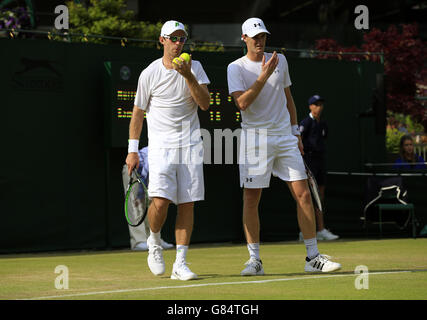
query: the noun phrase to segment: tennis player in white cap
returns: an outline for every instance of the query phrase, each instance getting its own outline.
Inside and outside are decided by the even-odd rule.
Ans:
[[[138,144],[143,124],[144,114],[146,111],[148,136],[148,162],[150,170],[149,196],[152,200],[148,213],[150,232],[147,242],[149,251],[148,266],[153,274],[160,275],[165,274],[165,263],[163,258],[160,233],[167,216],[168,207],[171,202],[177,205],[177,214],[175,226],[175,233],[177,253],[175,262],[173,266],[171,278],[182,280],[196,279],[197,275],[188,268],[186,257],[193,228],[194,202],[204,200],[203,163],[197,160],[203,157],[203,146],[200,134],[200,126],[197,112],[199,106],[203,111],[209,108],[210,96],[207,86],[210,82],[199,61],[191,60],[187,62],[180,58],[179,64],[172,61],[180,55],[187,37],[187,33],[183,24],[177,21],[167,21],[162,27],[159,41],[163,46],[163,56],[150,64],[140,75],[130,125],[128,154],[126,160],[130,175],[132,170],[139,165],[138,152]],[[195,153],[200,153],[193,161],[180,161],[187,158]]]
[[[245,276],[263,275],[264,271],[259,251],[260,245],[260,228],[258,207],[261,197],[262,189],[269,187],[270,179],[272,174],[286,182],[297,205],[297,216],[299,225],[303,235],[307,253],[305,261],[305,272],[328,272],[340,269],[341,265],[330,260],[328,256],[320,254],[317,246],[315,217],[305,169],[302,157],[303,148],[298,129],[296,109],[290,88],[291,84],[287,60],[282,54],[264,52],[267,36],[270,32],[266,28],[263,21],[258,18],[250,18],[242,24],[242,39],[245,43],[247,48],[247,54],[229,64],[227,71],[228,85],[229,91],[242,115],[242,129],[241,144],[246,146],[241,152],[243,159],[239,163],[240,177],[240,183],[243,188],[243,226],[250,258],[241,274]],[[266,151],[265,162],[260,164],[254,156]],[[255,142],[248,141],[251,129],[254,133]],[[264,167],[255,173],[255,168]]]

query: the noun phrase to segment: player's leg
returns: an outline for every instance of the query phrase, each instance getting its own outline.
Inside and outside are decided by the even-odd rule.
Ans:
[[[298,180],[296,181],[287,181],[287,184],[290,190],[292,195],[296,202],[297,208],[297,216],[298,224],[303,235],[304,239],[310,239],[316,237],[316,224],[313,205],[308,185],[306,180]]]
[[[246,267],[240,274],[244,276],[263,275],[264,271],[262,266],[262,262],[260,258],[260,230],[259,213],[258,208],[262,192],[262,188],[243,188],[243,228],[247,243],[250,259],[245,263]]]
[[[149,267],[153,274],[160,275],[165,272],[165,265],[162,252],[161,230],[166,220],[167,216],[168,207],[171,202],[176,203],[177,194],[176,165],[172,160],[175,153],[173,149],[160,149],[150,148],[148,152],[148,162],[150,170],[150,179],[148,189],[149,196],[152,200],[148,210],[148,219],[150,227],[150,235],[147,240],[147,244],[149,249],[148,262]]]
[[[150,227],[150,235],[147,240],[148,250],[149,248],[149,254],[147,259],[149,267],[152,273],[156,275],[160,275],[164,274],[165,270],[165,265],[162,252],[161,231],[163,225],[165,221],[167,216],[167,212],[170,201],[169,199],[158,197],[153,197],[151,203],[149,207],[147,216],[149,221]]]
[[[178,205],[178,210],[175,227],[176,247],[176,259],[173,268],[171,277],[172,279],[187,280],[196,279],[197,275],[190,270],[187,265],[187,261],[186,257],[190,242],[192,232],[193,228],[194,218],[194,202],[187,203],[183,203]]]
[[[167,216],[168,207],[171,201],[168,199],[160,197],[153,197],[150,205],[148,209],[148,213],[147,215],[150,227],[151,233],[159,233],[161,230],[166,220]]]
[[[175,227],[175,231],[176,243],[178,245],[183,245],[187,246],[189,245],[193,228],[194,215],[193,210],[194,212],[194,205],[193,201],[188,203],[178,204],[178,209]]]
[[[194,214],[194,202],[204,200],[204,186],[203,163],[192,158],[191,154],[197,153],[203,160],[203,150],[202,145],[196,145],[194,146],[182,148],[181,153],[182,158],[187,160],[177,167],[177,201],[178,211],[175,226],[176,248],[177,249],[175,262],[173,266],[171,279],[187,280],[196,279],[197,275],[188,268],[186,258],[187,252],[189,248],[193,228]]]
[[[305,268],[305,272],[331,272],[341,269],[341,264],[331,261],[329,256],[320,254],[317,245],[316,230],[316,226],[314,210],[307,181],[308,180],[300,180],[298,181],[292,181],[287,183],[297,203],[297,214],[299,226],[303,234],[305,244],[307,253]]]
[[[311,154],[305,154],[304,157],[305,162],[315,178],[319,188],[320,197],[323,204],[323,195],[322,190],[324,191],[323,179],[322,168],[323,164],[323,160],[321,157],[315,156]],[[316,231],[320,231],[324,229],[324,225],[322,212],[317,208],[313,211],[315,212],[316,222]]]
[[[271,138],[266,135],[256,133],[242,130],[240,156],[239,163],[240,185],[243,189],[243,226],[250,258],[245,264],[246,266],[241,275],[248,276],[259,275],[263,275],[264,271],[260,255],[260,225],[258,208],[263,188],[268,188],[271,176],[275,153]]]
[[[255,243],[259,243],[260,241],[259,234],[260,236],[260,229],[259,214],[258,209],[261,196],[262,192],[261,188],[252,189],[244,188],[243,193],[243,227],[246,239],[248,244]]]
[[[178,204],[178,210],[176,219],[175,230],[176,244],[181,245],[188,246],[190,243],[191,236],[193,228],[194,216],[194,202],[190,202],[188,203]]]
[[[298,138],[292,135],[290,136],[280,136],[276,137],[276,142],[278,151],[277,156],[273,165],[273,175],[278,177],[287,183],[291,193],[296,202],[298,223],[302,232],[304,239],[315,238],[316,234],[315,217],[310,191],[308,185],[306,172],[304,164],[298,145]]]
[[[305,272],[327,272],[337,270],[342,266],[337,263],[328,260],[327,256],[321,255],[317,247],[315,214],[309,187],[307,181],[307,177],[303,160],[297,144],[297,138],[293,136],[284,136],[279,138],[277,142],[278,150],[278,155],[273,166],[273,175],[277,176],[286,182],[297,205],[297,218],[300,229],[303,235],[304,241],[307,253]]]

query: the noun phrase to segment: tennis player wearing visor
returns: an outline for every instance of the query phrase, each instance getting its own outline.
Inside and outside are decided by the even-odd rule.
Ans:
[[[229,93],[234,99],[235,103],[242,115],[242,127],[241,146],[245,145],[245,150],[240,149],[244,156],[239,165],[240,173],[240,183],[243,188],[243,226],[247,242],[250,258],[241,274],[245,276],[263,275],[264,271],[259,251],[260,241],[260,228],[258,208],[263,188],[268,188],[272,174],[286,182],[296,202],[298,223],[303,234],[307,253],[305,264],[305,272],[328,272],[337,270],[341,268],[340,263],[332,262],[328,256],[320,254],[317,245],[315,215],[302,156],[303,148],[298,129],[296,109],[290,88],[291,83],[287,60],[282,54],[264,52],[268,31],[260,18],[250,18],[242,24],[242,40],[246,43],[247,49],[246,55],[229,64],[227,71]],[[265,170],[254,173],[253,167],[261,167],[253,158],[255,154],[260,154],[262,150],[266,150]],[[255,136],[255,144],[245,139],[250,136]]]

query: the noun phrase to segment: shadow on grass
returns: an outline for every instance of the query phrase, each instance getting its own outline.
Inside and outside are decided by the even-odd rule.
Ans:
[[[335,272],[324,273],[320,272],[316,272],[286,273],[267,273],[262,276],[241,276],[238,274],[232,275],[210,274],[200,274],[197,280],[220,279],[222,278],[225,279],[235,278],[248,280],[253,279],[263,279],[267,280],[274,277],[299,277],[304,276],[309,277],[313,275],[322,275],[326,276],[337,275],[350,275],[352,274],[356,276],[361,274],[353,271],[339,271]],[[369,270],[370,274],[384,273],[409,272],[427,272],[427,269],[375,269],[373,270]]]

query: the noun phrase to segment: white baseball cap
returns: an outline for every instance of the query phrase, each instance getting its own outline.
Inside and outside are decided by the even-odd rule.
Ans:
[[[180,30],[184,31],[187,36],[188,36],[187,32],[186,32],[184,24],[183,24],[180,22],[172,20],[171,20],[164,23],[161,29],[161,36],[168,36],[174,32],[178,30]]]
[[[242,25],[242,35],[246,35],[252,38],[253,37],[260,33],[266,33],[270,34],[270,33],[266,28],[263,21],[261,19],[257,18],[248,18]]]

